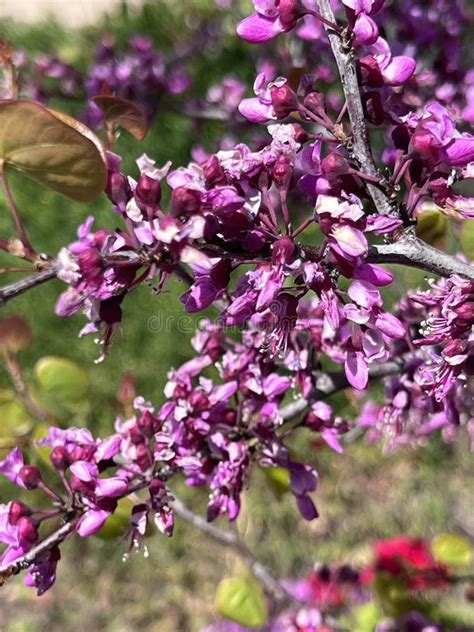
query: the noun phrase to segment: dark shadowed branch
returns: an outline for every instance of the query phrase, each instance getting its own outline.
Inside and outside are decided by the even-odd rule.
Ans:
[[[357,76],[356,66],[352,51],[344,46],[344,41],[341,35],[330,27],[325,26],[331,47],[338,69],[347,104],[347,108],[352,127],[353,149],[352,153],[362,172],[382,180],[382,177],[373,159],[362,101]],[[367,183],[367,188],[380,214],[389,214],[395,210],[394,204],[390,200],[386,193],[373,184]],[[336,21],[331,5],[330,0],[318,0],[321,15],[328,23],[335,23]]]

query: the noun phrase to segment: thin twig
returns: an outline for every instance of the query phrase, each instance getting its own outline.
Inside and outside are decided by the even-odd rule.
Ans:
[[[233,549],[236,553],[248,563],[253,574],[262,584],[268,593],[272,595],[277,601],[281,601],[286,598],[294,599],[290,592],[285,589],[271,574],[267,568],[253,555],[235,532],[224,530],[208,522],[203,518],[193,512],[175,497],[171,505],[176,514],[218,542]]]
[[[338,69],[347,104],[347,108],[352,127],[353,149],[351,153],[363,172],[371,176],[377,177],[381,182],[382,178],[373,158],[357,76],[356,64],[351,50],[344,50],[342,35],[326,25],[325,28]],[[394,206],[385,192],[367,182],[367,188],[380,214],[389,214],[395,211]],[[320,12],[324,19],[331,24],[337,22],[329,0],[318,0]]]
[[[74,530],[78,521],[82,514],[78,514],[71,520],[57,529],[33,547],[25,554],[6,564],[0,566],[0,577],[6,578],[17,574],[33,565],[42,554],[52,549],[62,543]]]
[[[395,243],[372,246],[369,251],[368,261],[375,263],[398,264],[420,269],[444,277],[448,277],[454,274],[460,275],[474,281],[474,266],[429,245],[417,238],[413,231],[410,229],[405,231],[404,236]]]
[[[34,274],[0,288],[0,307],[4,306],[8,301],[39,285],[40,285],[56,277],[57,272],[54,263],[45,269],[37,272]]]
[[[35,418],[39,420],[47,420],[51,417],[46,411],[42,409],[32,397],[21,370],[21,367],[16,356],[7,350],[5,350],[3,354],[6,369],[9,375],[15,391],[24,408]]]
[[[39,257],[31,245],[21,218],[20,213],[13,197],[6,174],[4,168],[4,164],[2,160],[0,160],[0,183],[4,191],[7,204],[10,210],[18,236],[23,246],[25,252],[24,254],[24,258],[30,261],[36,261]]]

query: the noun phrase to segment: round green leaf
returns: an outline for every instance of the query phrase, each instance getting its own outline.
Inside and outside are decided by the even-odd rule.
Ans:
[[[216,608],[222,616],[244,626],[251,628],[258,628],[264,625],[268,619],[268,610],[264,594],[261,587],[253,578],[247,577],[230,577],[221,581],[217,588],[215,600]]]
[[[143,140],[148,130],[148,125],[144,114],[135,104],[129,101],[115,96],[107,95],[93,96],[94,103],[102,110],[106,123],[110,123],[119,125],[125,129],[139,141]]]
[[[467,565],[471,562],[472,556],[472,548],[470,543],[465,537],[450,533],[443,533],[436,536],[431,543],[431,547],[434,558],[440,563],[448,565],[458,566]]]
[[[460,240],[463,251],[469,259],[474,260],[474,220],[465,220],[463,223],[460,236]]]
[[[26,434],[29,432],[33,425],[33,420],[21,403],[17,400],[14,392],[7,389],[0,389],[0,438],[5,439]]]
[[[34,102],[25,100],[2,100],[0,104],[0,160],[30,178],[72,199],[83,202],[89,202],[98,197],[105,187],[107,174],[105,153],[99,140],[85,125],[65,114],[44,107]]]
[[[61,404],[68,406],[76,404],[82,401],[88,394],[90,387],[90,383],[88,375],[74,362],[66,358],[51,356],[47,356],[39,360],[35,365],[34,372],[38,384],[47,395],[52,397]]]

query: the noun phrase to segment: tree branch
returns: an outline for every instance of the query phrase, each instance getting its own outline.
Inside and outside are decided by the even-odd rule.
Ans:
[[[25,554],[6,564],[0,566],[0,577],[5,578],[15,575],[28,568],[36,562],[37,558],[47,551],[62,543],[74,530],[81,514],[75,516],[72,520],[63,525],[42,540]]]
[[[367,260],[374,263],[393,263],[421,269],[442,277],[448,277],[454,274],[461,275],[474,281],[474,266],[429,245],[417,238],[413,231],[409,231],[400,239],[396,242],[389,244],[375,245],[370,248]]]
[[[0,307],[3,307],[10,300],[37,286],[42,284],[56,277],[57,271],[55,265],[53,264],[45,269],[37,272],[16,282],[10,284],[0,288]]]
[[[289,421],[299,414],[305,412],[312,402],[328,397],[333,394],[350,386],[348,380],[343,372],[325,373],[320,375],[316,381],[316,387],[311,393],[308,399],[302,398],[298,399],[282,408],[280,412],[285,423]],[[400,363],[395,361],[390,361],[380,364],[375,364],[369,367],[369,380],[378,379],[399,373],[401,368]]]
[[[266,567],[253,555],[235,532],[223,530],[208,522],[203,518],[193,512],[183,504],[176,496],[171,505],[176,514],[221,544],[230,547],[242,558],[248,563],[253,574],[262,584],[268,593],[272,595],[277,601],[281,601],[286,598],[295,599],[270,573]]]
[[[383,179],[373,159],[361,96],[357,76],[356,66],[351,49],[345,51],[341,35],[331,28],[325,25],[325,28],[338,69],[347,105],[348,112],[352,127],[353,145],[353,156],[363,172],[382,181]],[[386,193],[368,182],[367,187],[379,213],[384,215],[392,213],[396,209]],[[332,10],[330,0],[317,0],[322,17],[329,23],[336,23],[336,19]]]

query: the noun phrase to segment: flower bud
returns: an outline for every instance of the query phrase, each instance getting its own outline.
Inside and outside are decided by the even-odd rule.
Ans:
[[[129,183],[127,177],[122,173],[115,171],[109,171],[108,175],[108,179],[105,191],[107,195],[114,205],[117,205],[120,209],[123,212],[128,201],[132,195]]]
[[[28,517],[21,517],[17,523],[18,529],[18,533],[20,541],[20,545],[24,548],[29,548],[37,542],[38,538],[38,532],[36,524]]]
[[[10,503],[8,518],[8,522],[13,526],[17,525],[20,519],[31,515],[31,509],[26,505],[20,501],[15,500]]]
[[[143,471],[147,470],[151,464],[151,458],[150,453],[146,445],[142,443],[136,447],[136,455],[135,460],[138,465],[141,469]]]
[[[294,137],[297,143],[303,144],[308,141],[310,137],[304,129],[299,123],[294,123],[292,124],[291,124],[294,130],[295,135]]]
[[[64,446],[56,446],[52,451],[50,455],[50,459],[52,464],[54,468],[60,471],[64,471],[71,463],[70,455]]]
[[[330,180],[336,178],[349,172],[350,168],[349,164],[345,157],[337,151],[333,151],[324,158],[321,162],[322,170],[325,176]]]
[[[150,437],[154,434],[154,419],[152,415],[149,411],[144,411],[142,415],[138,418],[137,423],[138,427],[140,430],[143,436]]]
[[[37,466],[28,465],[24,465],[19,472],[19,476],[21,480],[25,486],[28,490],[36,489],[42,480],[41,472]]]
[[[201,195],[199,191],[183,187],[178,187],[172,191],[170,206],[171,216],[178,217],[182,215],[191,215],[196,214],[200,211],[201,205]]]
[[[310,411],[307,416],[305,420],[305,426],[309,428],[314,431],[320,431],[324,426],[324,422],[312,411]]]
[[[287,186],[290,179],[293,173],[293,164],[287,157],[283,156],[279,156],[275,163],[273,167],[272,173],[272,177],[275,183],[278,187],[283,188]]]
[[[87,461],[91,460],[94,450],[93,446],[84,446],[76,445],[68,452],[70,464],[77,461]]]
[[[142,174],[139,180],[135,192],[135,197],[139,207],[143,210],[146,210],[141,207],[156,207],[161,202],[161,188],[160,181],[145,174]]]
[[[280,0],[279,5],[279,15],[280,21],[285,31],[291,30],[296,24],[299,18],[303,16],[305,12],[304,7],[300,0]]]
[[[313,113],[317,115],[325,114],[325,101],[324,96],[321,92],[313,91],[306,95],[304,102],[304,106]]]
[[[132,443],[132,444],[137,445],[142,444],[144,440],[144,437],[137,424],[134,424],[129,430],[130,439]]]
[[[363,98],[364,102],[364,108],[369,121],[374,125],[379,126],[385,122],[386,115],[382,98],[379,92],[375,91],[371,91],[364,94]]]
[[[223,184],[226,182],[226,178],[225,173],[220,163],[218,158],[213,154],[202,166],[203,171],[206,183],[209,187],[214,186],[218,184]]]
[[[280,86],[275,86],[270,90],[272,104],[275,114],[278,119],[282,119],[287,117],[294,111],[298,109],[298,101],[296,95],[287,83]]]
[[[191,407],[195,410],[203,410],[209,407],[209,400],[207,396],[203,393],[198,391],[193,391],[190,395],[188,400]]]
[[[409,147],[410,139],[410,133],[408,127],[405,125],[397,125],[393,130],[391,136],[393,141],[396,148],[407,152]]]
[[[174,399],[184,399],[188,396],[188,391],[182,386],[178,384],[177,384],[174,389],[173,396]]]

